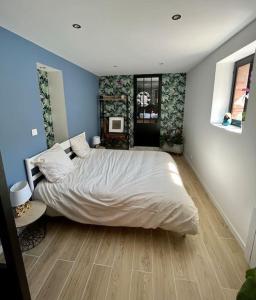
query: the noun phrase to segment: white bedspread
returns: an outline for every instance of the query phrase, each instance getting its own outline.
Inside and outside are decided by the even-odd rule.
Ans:
[[[175,163],[169,154],[161,152],[147,151],[131,151],[92,149],[89,155],[86,159],[75,158],[73,161],[76,167],[74,172],[70,174],[59,183],[52,183],[42,180],[37,186],[34,192],[34,198],[44,201],[47,205],[63,215],[75,221],[90,224],[97,224],[113,226],[122,226],[152,228],[158,227],[183,234],[187,233],[194,234],[198,233],[198,211],[184,187]]]

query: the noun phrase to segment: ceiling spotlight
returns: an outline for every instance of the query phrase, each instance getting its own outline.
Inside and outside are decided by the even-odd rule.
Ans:
[[[160,62],[159,65],[164,65],[164,62]]]
[[[73,24],[73,26],[72,24],[73,28],[77,29],[81,29],[81,25],[77,24]]]
[[[117,65],[113,65],[113,68],[117,68],[118,66]]]
[[[172,16],[172,20],[176,21],[181,19],[181,15],[180,14],[176,14]]]

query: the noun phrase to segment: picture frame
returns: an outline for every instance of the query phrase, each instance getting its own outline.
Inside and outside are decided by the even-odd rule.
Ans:
[[[109,117],[109,132],[116,133],[123,133],[124,131],[124,117]]]

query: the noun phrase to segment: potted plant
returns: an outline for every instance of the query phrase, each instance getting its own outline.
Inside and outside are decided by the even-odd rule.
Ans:
[[[171,130],[166,134],[163,136],[162,145],[162,150],[168,152],[176,154],[182,154],[183,152],[183,139],[182,130],[178,129],[174,129],[176,130]]]
[[[236,299],[239,300],[255,300],[256,298],[256,268],[252,269],[251,269],[246,272],[246,279],[239,292]]]

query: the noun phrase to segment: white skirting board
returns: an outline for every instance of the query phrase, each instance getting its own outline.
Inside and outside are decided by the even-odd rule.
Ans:
[[[209,196],[210,199],[221,215],[231,231],[240,245],[243,251],[245,252],[246,246],[245,242],[242,239],[239,234],[236,230],[233,225],[220,206],[218,202],[210,191],[208,187],[203,180],[194,166],[190,159],[184,154],[184,156],[186,160],[189,164],[195,173],[202,184],[204,188]]]

